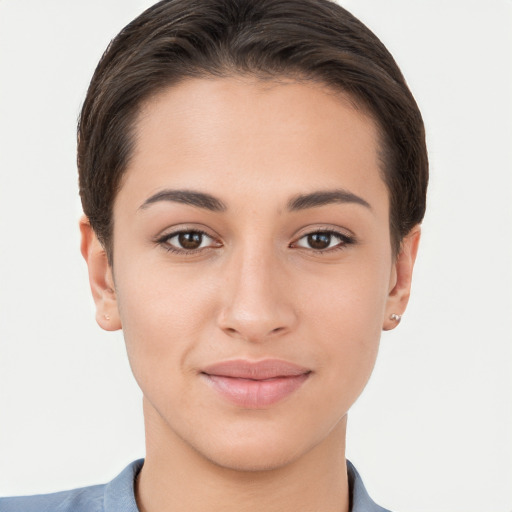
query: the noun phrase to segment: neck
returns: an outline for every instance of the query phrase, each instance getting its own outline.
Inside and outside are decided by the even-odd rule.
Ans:
[[[349,494],[345,454],[346,417],[337,425],[323,441],[292,461],[272,469],[257,471],[245,471],[220,466],[207,459],[177,436],[154,409],[145,400],[144,407],[146,435],[146,459],[136,483],[136,495],[138,506],[141,512],[227,512],[248,512],[257,511],[276,512],[321,510],[325,512],[349,512]]]

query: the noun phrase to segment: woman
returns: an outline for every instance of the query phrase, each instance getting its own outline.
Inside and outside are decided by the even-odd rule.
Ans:
[[[158,3],[127,26],[110,45],[95,71],[81,114],[78,141],[80,192],[85,215],[81,221],[82,253],[87,262],[97,321],[104,330],[123,330],[132,371],[144,395],[147,458],[133,463],[109,484],[49,495],[0,500],[0,511],[35,510],[114,511],[275,510],[370,511],[384,510],[371,501],[355,468],[345,461],[346,414],[365,386],[374,365],[381,331],[396,328],[407,305],[425,205],[428,170],[423,124],[420,113],[391,55],[371,32],[345,10],[326,0],[249,1],[233,0],[171,0]]]

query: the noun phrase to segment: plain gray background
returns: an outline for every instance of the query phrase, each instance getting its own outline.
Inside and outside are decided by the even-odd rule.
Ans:
[[[512,508],[512,349],[511,245],[512,139],[512,1],[506,0],[473,1],[469,0],[351,0],[342,3],[378,34],[397,59],[424,114],[432,166],[429,205],[409,309],[399,328],[383,336],[380,356],[372,380],[349,416],[348,457],[357,465],[374,500],[396,512],[510,512]],[[123,26],[152,2],[141,0],[0,0],[0,495],[47,492],[108,481],[132,460],[144,455],[141,396],[128,368],[121,333],[103,333],[95,323],[85,266],[80,256],[77,222],[80,214],[75,161],[76,118],[92,72],[106,44]]]

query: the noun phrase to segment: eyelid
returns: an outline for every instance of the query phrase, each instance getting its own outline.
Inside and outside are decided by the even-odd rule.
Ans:
[[[202,224],[190,223],[180,223],[172,226],[168,226],[160,231],[158,234],[153,237],[154,242],[182,233],[195,232],[203,234],[209,237],[215,239],[220,237],[213,232],[210,228]]]
[[[331,233],[346,238],[356,240],[356,236],[352,231],[347,228],[341,226],[329,224],[313,224],[304,227],[298,230],[294,236],[294,239],[297,240],[305,236],[316,233]]]

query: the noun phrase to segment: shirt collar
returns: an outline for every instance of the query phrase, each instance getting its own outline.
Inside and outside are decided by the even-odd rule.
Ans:
[[[106,486],[104,496],[104,512],[139,512],[135,498],[135,480],[143,465],[145,459],[138,459],[129,465],[115,478]]]
[[[106,486],[104,496],[104,512],[139,512],[135,498],[135,480],[143,465],[145,459],[140,459],[133,462],[129,465],[113,480]],[[347,460],[347,465],[350,495],[350,512],[390,512],[385,509],[375,504],[368,494],[366,490],[359,474],[353,465]]]

